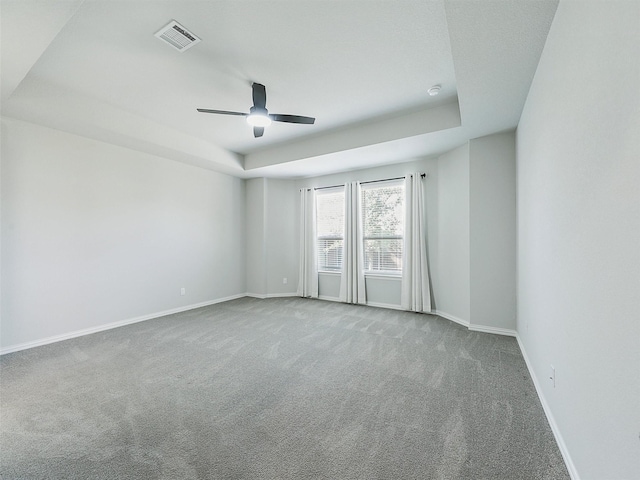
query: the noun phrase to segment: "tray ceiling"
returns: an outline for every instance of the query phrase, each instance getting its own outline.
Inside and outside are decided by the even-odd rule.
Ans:
[[[125,1],[115,2],[104,0],[66,1],[2,0],[2,114],[237,176],[305,176],[437,154],[478,136],[516,127],[558,0],[477,2],[472,0],[432,1],[315,1],[309,0]],[[315,126],[273,123],[257,140],[243,118],[200,114],[196,108],[249,111],[252,81],[266,85],[269,111],[317,117]],[[153,35],[171,20],[176,20],[202,41],[181,53]],[[426,91],[435,84],[443,86],[439,97],[430,97]]]

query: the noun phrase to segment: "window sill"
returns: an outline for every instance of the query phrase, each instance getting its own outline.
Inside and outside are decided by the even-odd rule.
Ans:
[[[370,278],[388,280],[399,280],[403,279],[401,274],[392,273],[366,272],[364,274],[365,278]],[[336,276],[340,276],[342,272],[334,271],[318,271],[318,275]]]
[[[396,273],[365,272],[364,276],[366,277],[364,278],[370,278],[388,280],[402,280],[402,275],[397,273]]]

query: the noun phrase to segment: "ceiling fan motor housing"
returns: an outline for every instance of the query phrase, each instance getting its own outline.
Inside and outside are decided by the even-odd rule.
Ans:
[[[251,106],[249,114],[252,115],[259,115],[268,116],[268,111],[266,108],[262,108],[254,106]]]

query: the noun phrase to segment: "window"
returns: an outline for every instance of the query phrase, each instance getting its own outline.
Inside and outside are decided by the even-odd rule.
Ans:
[[[345,204],[344,187],[337,187],[335,188],[316,190],[316,214],[317,218],[316,223],[318,271],[333,272],[340,272],[342,267],[344,238],[344,216]]]
[[[362,194],[363,235],[364,243],[364,270],[369,273],[378,272],[401,274],[402,270],[403,241],[404,231],[404,184],[403,179],[366,184],[362,184],[361,190]]]

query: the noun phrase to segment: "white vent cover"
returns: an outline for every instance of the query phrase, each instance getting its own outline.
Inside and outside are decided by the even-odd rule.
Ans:
[[[161,40],[163,40],[181,53],[202,40],[175,21],[173,20],[154,35]]]

